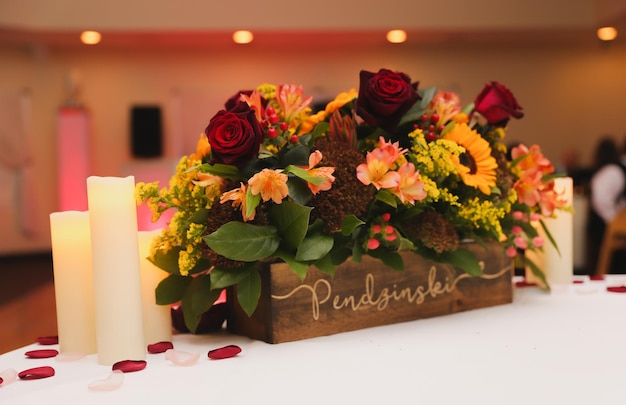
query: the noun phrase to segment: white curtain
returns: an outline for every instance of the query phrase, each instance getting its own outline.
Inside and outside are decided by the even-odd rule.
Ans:
[[[37,201],[37,194],[31,138],[31,97],[28,90],[18,91],[0,91],[0,211],[8,214],[8,218],[14,218],[8,223],[3,223],[2,227],[14,226],[21,235],[27,237],[35,237],[39,231],[36,205]]]

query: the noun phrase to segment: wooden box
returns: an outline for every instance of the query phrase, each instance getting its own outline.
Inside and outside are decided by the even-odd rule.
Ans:
[[[512,289],[513,261],[505,255],[501,246],[495,243],[484,246],[473,244],[466,246],[475,253],[484,266],[484,274],[480,277],[472,277],[452,266],[428,261],[411,252],[402,252],[405,268],[402,272],[387,268],[380,261],[365,255],[360,263],[348,261],[337,267],[334,278],[314,268],[310,268],[304,282],[284,263],[273,264],[261,271],[262,285],[261,297],[257,309],[250,318],[246,315],[236,301],[234,289],[229,290],[227,328],[232,333],[272,343],[287,342],[359,329],[449,314],[462,311],[504,304],[512,302]]]

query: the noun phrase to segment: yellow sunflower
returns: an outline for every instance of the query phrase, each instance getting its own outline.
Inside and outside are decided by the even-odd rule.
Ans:
[[[497,163],[495,159],[491,154],[491,149],[489,143],[467,125],[463,123],[459,123],[446,133],[445,132],[444,138],[455,142],[459,145],[465,148],[465,152],[459,156],[452,156],[453,161],[457,167],[463,181],[466,185],[480,189],[485,195],[490,195],[492,187],[496,185],[496,175]]]

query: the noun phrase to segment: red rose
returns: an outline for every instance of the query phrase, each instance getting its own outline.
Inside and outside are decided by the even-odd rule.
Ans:
[[[265,136],[262,127],[256,118],[254,110],[249,107],[246,102],[240,102],[231,110],[221,110],[211,119],[205,131],[209,143],[211,147],[212,159],[211,163],[220,163],[232,165],[240,167],[257,155]]]
[[[485,117],[489,124],[493,125],[502,126],[506,125],[510,117],[521,118],[525,115],[521,111],[522,107],[517,102],[514,96],[510,90],[498,82],[493,81],[487,84],[477,97],[474,103],[474,111],[478,112]]]
[[[360,85],[356,109],[358,115],[368,124],[372,126],[379,126],[389,132],[393,131],[401,119],[408,111],[421,97],[416,90],[416,86],[412,86],[409,76],[400,72],[394,72],[387,69],[381,69],[376,73],[361,70],[360,75]]]

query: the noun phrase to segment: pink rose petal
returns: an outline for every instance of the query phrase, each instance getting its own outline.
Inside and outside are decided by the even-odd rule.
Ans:
[[[37,367],[25,370],[18,373],[18,377],[23,380],[29,380],[40,379],[49,377],[54,376],[55,372],[53,368],[49,366],[43,366],[41,367]]]
[[[170,349],[173,349],[173,343],[168,341],[164,341],[148,345],[147,348],[148,353],[154,354],[163,353]]]
[[[49,358],[57,356],[59,353],[58,351],[53,349],[48,349],[50,350],[34,350],[26,352],[25,355],[30,358]]]
[[[190,366],[196,363],[200,357],[200,353],[192,353],[181,351],[177,351],[172,349],[168,349],[165,353],[165,358],[170,361],[176,365],[181,366]]]
[[[142,370],[146,367],[147,363],[145,360],[124,360],[115,363],[112,367],[112,371],[119,370],[125,373],[130,372],[134,372]]]
[[[61,353],[55,357],[55,360],[59,362],[72,362],[80,360],[86,357],[86,354],[82,353]]]
[[[17,380],[18,375],[16,371],[14,369],[10,368],[0,372],[0,378],[2,381],[0,384],[1,385],[5,386]]]
[[[120,387],[124,380],[124,373],[120,370],[114,370],[106,379],[93,381],[88,385],[88,389],[92,391],[112,391]]]
[[[223,347],[209,351],[208,354],[208,358],[213,359],[221,359],[230,358],[235,356],[239,354],[242,350],[241,348],[235,345],[228,345]]]
[[[607,289],[608,292],[625,293],[626,293],[626,286],[608,286]]]
[[[45,336],[41,337],[38,337],[36,340],[37,343],[41,345],[52,345],[57,344],[59,343],[58,338],[58,336]]]

